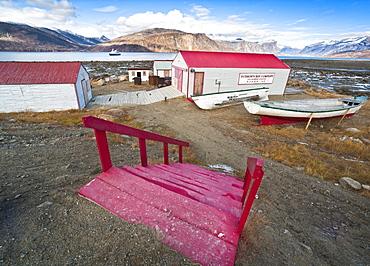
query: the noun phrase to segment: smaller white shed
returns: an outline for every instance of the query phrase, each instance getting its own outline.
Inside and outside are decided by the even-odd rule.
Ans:
[[[5,113],[11,112],[30,111],[42,112],[56,110],[56,111],[74,109],[83,109],[92,97],[91,87],[88,73],[81,63],[77,62],[0,62],[0,112]]]
[[[173,60],[155,60],[153,66],[153,75],[165,78],[171,77],[172,64]]]
[[[133,82],[135,77],[137,77],[141,78],[141,81],[147,81],[149,80],[150,70],[149,68],[129,68],[128,70],[129,78],[129,82]]]

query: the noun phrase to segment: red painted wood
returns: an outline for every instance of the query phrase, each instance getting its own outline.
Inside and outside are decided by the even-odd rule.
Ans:
[[[253,158],[248,158],[248,162],[247,163],[248,167],[247,172],[249,172],[250,173],[248,177],[249,179],[246,181],[248,184],[245,189],[249,189],[249,184],[252,183],[248,194],[247,195],[245,204],[242,215],[240,219],[237,231],[241,234],[247,220],[251,208],[254,201],[259,187],[261,183],[264,172],[262,168],[264,163],[265,162],[261,159]],[[248,168],[250,167],[251,169]]]
[[[182,146],[179,146],[179,163],[182,163],[183,161],[183,151]]]
[[[209,190],[199,188],[201,187],[191,186],[183,182],[174,182],[170,177],[159,174],[157,172],[148,170],[147,167],[136,166],[135,168],[126,166],[122,169],[140,177],[148,181],[180,194],[187,197],[198,201],[213,207],[217,209],[228,213],[233,215],[237,217],[241,217],[242,205],[240,201],[233,200],[229,195],[221,196],[213,193]]]
[[[168,215],[168,213],[158,209],[124,192],[97,178],[79,190],[79,194],[90,199],[125,220],[131,223],[142,223],[151,227],[164,236],[161,241],[194,261],[203,265],[234,265],[237,246],[229,243],[174,216]]]
[[[179,140],[152,133],[120,124],[105,120],[95,117],[90,116],[86,116],[82,118],[84,126],[90,128],[121,134],[155,141],[169,143],[167,144],[181,145],[179,146],[189,147],[189,143]]]
[[[142,166],[146,166],[148,165],[147,158],[146,141],[145,139],[141,138],[137,139],[139,140],[140,156],[141,160],[141,164]]]
[[[100,158],[101,163],[103,172],[104,171],[107,171],[111,166],[112,168],[112,163],[110,155],[109,147],[105,131],[94,129],[96,141]]]
[[[235,200],[236,196],[229,192],[228,193],[208,185],[196,183],[192,180],[184,180],[183,177],[165,170],[149,165],[150,166],[144,167],[138,166],[134,167],[150,175],[154,176],[172,184],[176,184],[187,190],[197,191],[206,197],[221,202],[226,205],[232,208],[240,208],[240,200]]]
[[[230,193],[234,195],[235,199],[241,201],[241,196],[243,192],[243,190],[239,188],[235,187],[231,185],[227,182],[221,181],[218,179],[212,179],[208,177],[210,176],[205,177],[204,175],[184,169],[180,169],[176,167],[172,166],[174,165],[172,164],[168,165],[155,165],[152,167],[156,167],[164,170],[168,172],[173,173],[180,176],[181,178],[185,178],[194,184],[199,184],[203,186],[204,187],[211,187],[215,189],[221,190],[227,193]]]
[[[164,162],[165,164],[169,164],[169,158],[168,149],[168,145],[167,143],[163,143],[164,158]]]
[[[176,167],[180,169],[184,169],[187,171],[192,171],[197,173],[202,174],[206,177],[210,178],[211,179],[218,180],[222,182],[230,183],[231,185],[232,186],[242,188],[243,186],[243,181],[235,177],[227,175],[211,170],[206,169],[202,167],[186,163],[182,163],[184,164],[171,164],[171,166]]]
[[[301,123],[305,122],[306,123],[308,122],[309,118],[301,118],[287,117],[267,116],[262,115],[261,117],[260,115],[260,124],[254,126],[273,125],[282,124]],[[340,118],[343,116],[335,116],[337,117],[323,118],[313,118],[312,121],[329,119],[334,118]],[[356,113],[351,113],[353,114],[348,114],[344,117],[349,117],[354,115]]]
[[[169,214],[177,217],[193,225],[237,246],[239,235],[235,232],[239,221],[237,217],[221,211],[197,201],[185,198],[181,195],[158,186],[113,166],[109,171],[105,172],[98,176],[98,178],[135,197]]]
[[[231,191],[224,188],[224,189],[218,187],[219,182],[215,184],[210,182],[199,182],[203,180],[194,177],[192,174],[188,174],[184,171],[181,173],[177,173],[174,171],[170,171],[167,165],[160,166],[156,165],[150,165],[146,168],[150,170],[150,172],[154,172],[161,176],[163,176],[168,180],[175,183],[180,184],[190,189],[200,189],[204,191],[203,194],[215,198],[221,197],[226,204],[225,199],[228,203],[231,200],[241,201],[241,197],[243,190],[237,189],[231,187]]]

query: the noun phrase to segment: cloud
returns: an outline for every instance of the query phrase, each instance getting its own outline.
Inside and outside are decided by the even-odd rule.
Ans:
[[[294,25],[307,21],[307,19],[299,19],[299,20],[292,22],[291,22],[286,25],[290,25],[288,26],[293,25]]]
[[[204,17],[208,17],[208,16],[211,12],[210,10],[206,8],[199,5],[193,5],[193,9],[192,7],[191,12],[195,13],[197,17],[201,18]]]
[[[61,27],[73,24],[71,20],[72,17],[76,17],[75,9],[73,5],[69,2],[65,0],[58,1],[48,0],[30,0],[26,2],[27,5],[20,6],[15,4],[14,5],[15,1],[7,0],[9,1],[0,1],[0,21],[8,21],[28,24],[43,27]]]
[[[118,10],[118,8],[114,6],[110,5],[112,6],[108,6],[101,8],[95,8],[92,10],[99,12],[108,13],[113,12],[117,10]]]

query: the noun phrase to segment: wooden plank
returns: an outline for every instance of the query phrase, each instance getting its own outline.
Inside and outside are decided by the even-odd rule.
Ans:
[[[240,218],[242,210],[242,203],[234,200],[230,201],[231,198],[227,197],[222,197],[214,198],[207,196],[196,190],[190,189],[165,179],[160,176],[156,175],[154,172],[150,173],[145,172],[136,168],[126,166],[122,169],[148,181],[167,189],[182,195],[208,205],[217,209],[223,211]]]
[[[113,166],[108,172],[103,173],[96,178],[98,178],[127,193],[165,212],[169,215],[172,215],[181,219],[224,240],[236,245],[238,244],[239,234],[235,232],[239,222],[237,217],[221,211],[197,201],[186,198],[176,193],[163,188],[124,171]]]
[[[183,164],[175,163],[170,165],[181,169],[186,169],[189,171],[193,171],[215,179],[220,180],[223,182],[227,182],[231,184],[236,187],[242,188],[243,186],[243,182],[242,180],[235,177],[223,174],[212,170],[206,169],[202,167],[187,163],[181,163]]]
[[[236,200],[234,195],[230,193],[225,193],[224,191],[220,191],[203,185],[197,185],[192,182],[188,182],[184,181],[181,177],[161,169],[156,168],[151,166],[145,167],[137,166],[133,169],[138,169],[145,173],[150,175],[146,177],[153,178],[153,177],[158,178],[172,185],[175,184],[181,187],[187,191],[196,191],[208,198],[207,201],[217,202],[217,201],[224,205],[228,208],[235,208],[239,209],[242,205],[240,201]]]
[[[131,223],[142,223],[155,229],[158,233],[163,235],[161,241],[194,261],[203,265],[234,265],[234,261],[237,247],[182,220],[145,203],[130,195],[97,178],[82,188],[78,192],[80,195],[90,199],[101,206],[123,219]]]
[[[186,169],[180,169],[176,167],[173,167],[171,163],[170,165],[156,165],[152,166],[155,167],[163,169],[172,173],[174,173],[188,179],[193,180],[193,182],[196,182],[207,186],[208,187],[210,186],[224,191],[228,193],[232,193],[235,196],[236,200],[241,200],[241,196],[243,192],[244,191],[240,188],[235,187],[228,183],[219,179],[212,179],[199,173],[191,171],[186,171]]]

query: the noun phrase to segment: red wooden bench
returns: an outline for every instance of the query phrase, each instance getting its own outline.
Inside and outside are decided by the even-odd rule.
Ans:
[[[160,232],[162,236],[161,241],[194,261],[204,265],[233,265],[236,253],[239,237],[244,227],[263,176],[263,160],[256,158],[248,158],[244,182],[240,179],[198,166],[182,162],[182,147],[189,147],[189,143],[94,117],[88,116],[83,118],[83,125],[94,130],[103,172],[97,177],[78,191],[80,195],[91,200],[130,223],[142,223],[151,227]],[[138,138],[141,161],[141,165],[133,167],[127,166],[119,169],[112,164],[106,132],[111,132]],[[146,146],[146,140],[158,141],[163,143],[164,157],[164,165],[148,165]],[[169,164],[168,144],[179,146],[179,156],[178,163]]]

